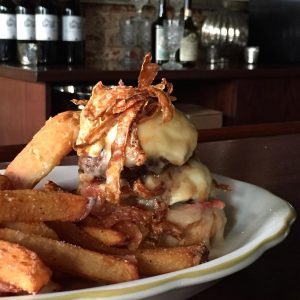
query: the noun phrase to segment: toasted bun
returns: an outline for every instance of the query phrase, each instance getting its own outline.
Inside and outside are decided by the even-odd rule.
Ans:
[[[43,127],[35,134],[33,138],[8,166],[5,172],[5,174],[12,182],[16,189],[21,189],[32,188],[56,166],[59,164],[63,157],[64,157],[71,151],[78,134],[79,126],[79,112],[67,111],[57,115],[54,117],[49,119]]]

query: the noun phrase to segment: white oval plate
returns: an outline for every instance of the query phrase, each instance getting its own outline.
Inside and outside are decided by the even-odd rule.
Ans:
[[[218,175],[213,175],[218,181],[232,186],[232,192],[218,192],[217,197],[226,203],[226,213],[228,220],[224,245],[212,253],[215,258],[206,263],[187,269],[158,276],[123,283],[78,290],[31,296],[25,296],[13,297],[19,300],[42,299],[68,300],[72,299],[103,299],[116,300],[153,299],[157,300],[166,299],[185,299],[205,289],[221,278],[245,268],[256,260],[268,249],[281,242],[286,236],[296,216],[295,211],[290,204],[267,191],[257,186]],[[64,187],[74,188],[78,180],[77,166],[58,166],[37,186],[42,186],[46,180],[52,180]],[[12,300],[12,297],[5,297],[0,299]]]

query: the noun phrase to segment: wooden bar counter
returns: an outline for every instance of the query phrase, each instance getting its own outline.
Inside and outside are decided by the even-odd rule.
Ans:
[[[223,126],[229,126],[296,121],[300,120],[300,67],[288,65],[284,66],[259,66],[252,68],[242,65],[226,65],[217,67],[213,65],[200,65],[196,68],[173,71],[160,71],[156,79],[159,80],[164,77],[175,85],[173,94],[178,100],[174,104],[183,102],[198,104],[204,107],[223,111]],[[10,65],[0,64],[0,145],[22,144],[27,143],[33,134],[43,125],[47,118],[58,112],[67,108],[69,101],[75,96],[69,95],[63,99],[54,92],[55,87],[65,85],[78,85],[83,86],[92,85],[101,80],[106,85],[117,84],[121,78],[126,84],[136,85],[139,72],[139,65],[129,70],[122,67],[118,62],[112,61],[106,63],[96,62],[92,65],[88,65],[75,67],[71,66],[24,67],[17,65]]]

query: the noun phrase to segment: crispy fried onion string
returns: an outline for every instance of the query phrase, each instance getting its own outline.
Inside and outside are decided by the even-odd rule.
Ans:
[[[152,190],[150,190],[144,185],[140,179],[138,179],[134,181],[133,188],[133,192],[139,197],[143,199],[150,199],[160,195],[164,192],[164,188],[162,186],[158,186],[158,187]]]
[[[112,203],[119,203],[120,200],[121,188],[120,180],[127,152],[133,157],[136,165],[139,166],[145,162],[146,158],[138,137],[137,124],[150,118],[160,111],[162,112],[162,122],[168,122],[173,118],[174,112],[174,107],[171,102],[176,99],[170,95],[174,87],[164,79],[158,85],[151,85],[157,74],[159,69],[158,65],[151,63],[151,55],[149,52],[145,57],[138,79],[138,87],[126,86],[121,80],[117,86],[107,87],[100,81],[94,86],[91,97],[83,110],[81,115],[79,135],[76,142],[75,149],[79,155],[89,155],[89,150],[92,146],[105,144],[105,139],[111,129],[117,126],[117,134],[111,146],[111,154],[106,173],[106,200]]]
[[[159,70],[159,66],[156,64],[155,63],[151,63],[151,59],[152,59],[151,53],[147,53],[145,56],[141,69],[138,79],[138,87],[140,88],[144,88],[150,86],[155,78]]]
[[[141,108],[143,103],[137,102],[135,105],[127,110],[126,114],[123,114],[119,117],[117,131],[117,135],[112,145],[111,154],[111,158],[108,164],[108,167],[106,173],[106,195],[108,200],[113,203],[118,203],[120,198],[120,175],[124,165],[126,148],[127,140],[131,124],[132,124],[137,114]]]

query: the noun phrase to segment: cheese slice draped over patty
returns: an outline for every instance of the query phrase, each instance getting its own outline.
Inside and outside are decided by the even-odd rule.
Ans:
[[[161,113],[159,113],[152,118],[139,124],[138,125],[138,136],[141,146],[145,153],[148,160],[164,159],[170,162],[171,164],[180,166],[181,165],[188,161],[196,147],[198,134],[197,131],[191,122],[187,119],[185,115],[177,110],[175,110],[174,116],[171,121],[163,123]],[[104,159],[107,161],[111,158],[111,147],[117,135],[117,124],[108,131],[107,135],[92,145],[87,147],[85,152],[92,157],[97,157],[104,149],[105,151]],[[82,122],[81,125],[85,124],[80,129],[79,137],[86,134],[94,125],[88,122]],[[136,164],[134,160],[130,159],[131,155],[126,155],[125,166],[132,167]]]
[[[176,109],[173,118],[170,122],[163,123],[162,118],[162,114],[159,114],[152,118],[138,125],[138,134],[141,145],[146,154],[147,158],[157,159],[158,158],[163,158],[175,165],[183,165],[192,155],[197,145],[197,138],[198,136],[197,131],[193,125],[184,114],[177,110]]]

